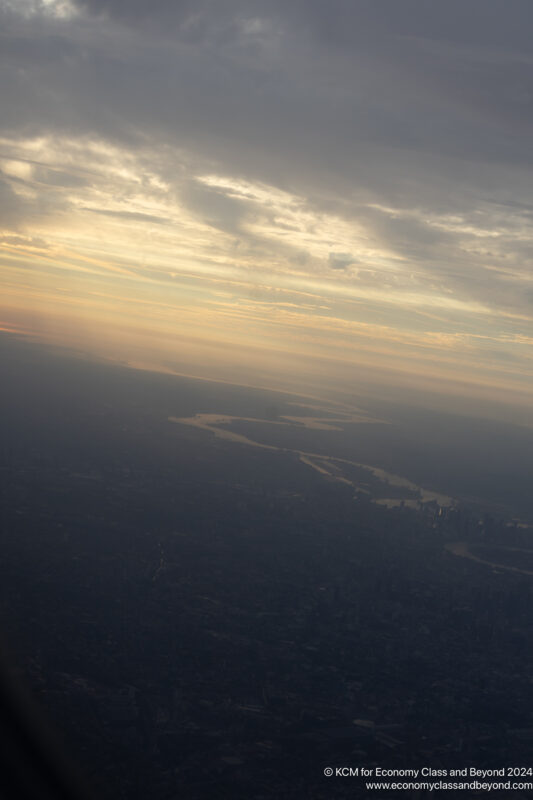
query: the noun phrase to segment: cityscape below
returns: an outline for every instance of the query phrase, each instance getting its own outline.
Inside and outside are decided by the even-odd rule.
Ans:
[[[417,466],[417,440],[391,458],[411,422],[390,404],[320,400],[111,366],[4,335],[1,343],[6,379],[2,401],[2,509],[1,626],[22,677],[64,741],[65,748],[97,798],[322,798],[364,796],[363,777],[342,780],[324,775],[326,767],[441,770],[527,766],[533,720],[529,703],[533,556],[531,518],[525,505],[513,510],[513,474],[505,487],[494,463],[478,469],[477,484],[501,488],[490,497],[476,497],[468,480],[458,494],[461,456],[469,469],[468,420],[445,419],[449,459],[456,434],[457,468],[446,477],[444,450],[439,467]],[[509,427],[505,433],[510,446],[522,436],[526,459],[532,432]],[[425,449],[428,419],[418,416]]]

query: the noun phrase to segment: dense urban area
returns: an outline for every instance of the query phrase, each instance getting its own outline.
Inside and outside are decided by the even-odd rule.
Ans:
[[[4,637],[33,696],[49,715],[95,798],[285,799],[365,796],[362,780],[324,777],[325,767],[530,767],[533,726],[530,665],[533,558],[530,529],[515,520],[463,504],[445,508],[433,501],[388,508],[302,463],[293,453],[247,447],[147,412],[139,395],[128,406],[108,397],[61,408],[43,424],[40,414],[55,395],[42,391],[39,414],[28,413],[29,400],[13,405],[3,434],[1,621]]]

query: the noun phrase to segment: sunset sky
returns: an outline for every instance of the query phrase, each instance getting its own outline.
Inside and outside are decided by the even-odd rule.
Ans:
[[[520,416],[532,402],[533,286],[533,4],[528,0],[287,0],[0,0],[0,329],[124,363],[209,378],[283,388],[432,393],[450,402],[507,403]]]

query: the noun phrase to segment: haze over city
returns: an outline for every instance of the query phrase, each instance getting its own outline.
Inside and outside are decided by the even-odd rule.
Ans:
[[[531,77],[533,8],[521,0],[330,2],[313,0],[225,2],[82,0],[1,0],[0,13],[2,71],[0,137],[0,323],[3,330],[120,363],[243,384],[321,393],[387,393],[412,401],[530,424],[532,319]]]
[[[322,800],[385,797],[478,797],[480,792],[522,800],[531,797],[533,531],[533,225],[533,4],[527,0],[0,0],[0,740],[0,796],[82,797],[79,787],[98,800]],[[21,708],[3,671],[20,679]]]

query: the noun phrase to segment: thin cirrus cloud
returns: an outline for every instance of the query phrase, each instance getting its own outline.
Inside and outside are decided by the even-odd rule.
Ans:
[[[440,393],[507,393],[510,402],[521,403],[531,388],[532,255],[531,138],[531,5],[521,0],[428,4],[420,0],[361,2],[196,1],[144,3],[113,0],[3,0],[0,4],[1,43],[0,202],[3,295],[0,320],[43,338],[130,360],[161,368],[174,363],[194,374],[250,381],[254,370],[273,385],[288,385],[299,370],[302,383],[325,374],[330,387],[345,385],[348,363],[353,391],[370,372],[375,383],[397,385],[399,380],[424,388],[433,380]]]

